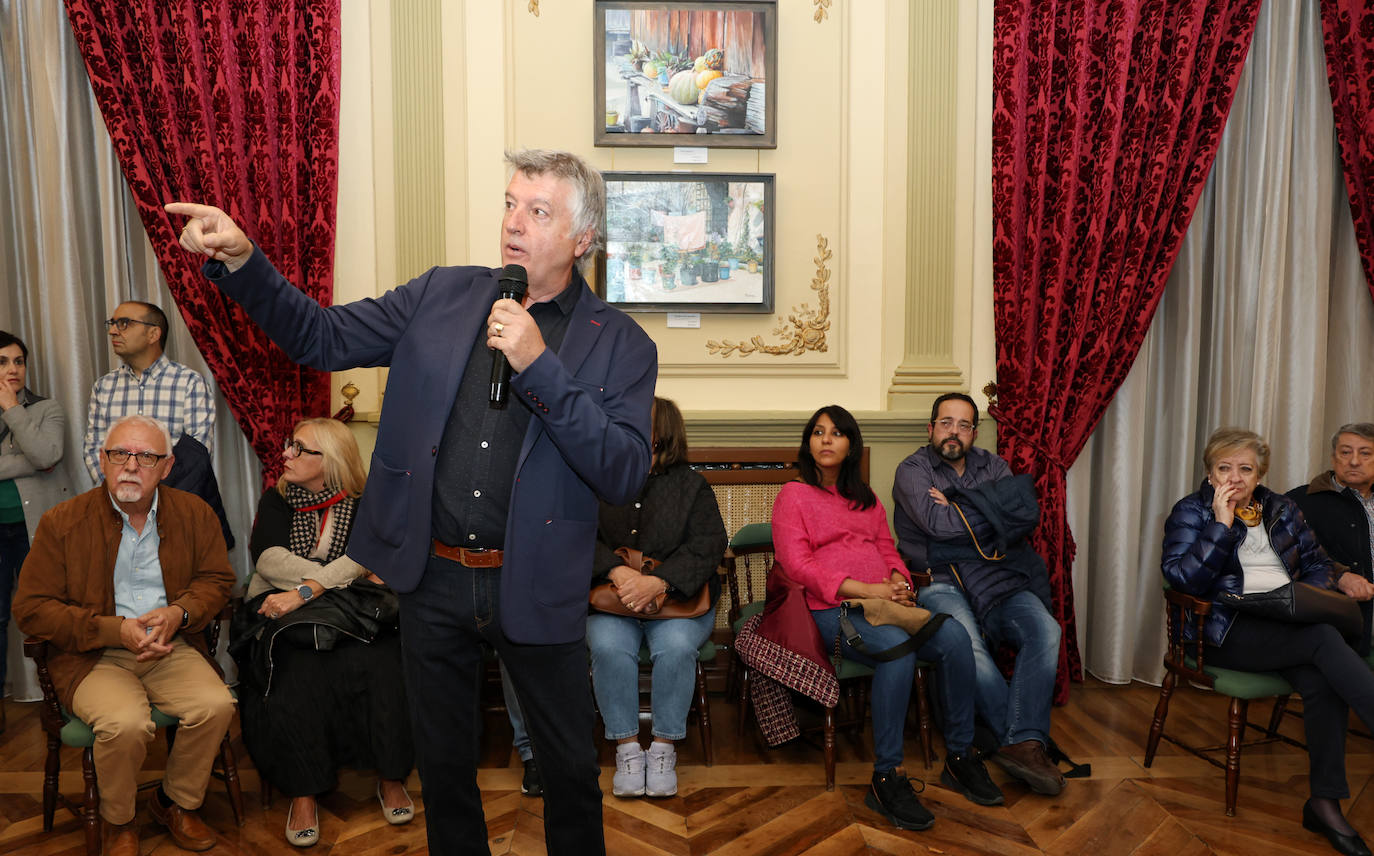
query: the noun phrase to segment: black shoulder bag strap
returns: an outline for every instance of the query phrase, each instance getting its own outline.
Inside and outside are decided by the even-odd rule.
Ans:
[[[882,651],[873,651],[868,648],[848,614],[849,606],[842,602],[840,606],[840,631],[836,639],[835,652],[838,658],[840,640],[844,641],[853,649],[875,660],[883,662],[895,660],[918,650],[937,632],[939,628],[950,616],[944,613],[933,613],[929,621],[916,633],[897,645]]]

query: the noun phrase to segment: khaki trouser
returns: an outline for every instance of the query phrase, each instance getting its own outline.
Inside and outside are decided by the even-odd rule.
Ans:
[[[121,648],[107,648],[96,666],[79,684],[73,697],[72,712],[90,725],[96,736],[93,752],[100,797],[100,814],[109,824],[130,823],[136,811],[137,778],[155,731],[150,712],[150,703],[181,720],[167,762],[162,789],[182,808],[193,810],[201,805],[216,755],[232,716],[234,701],[225,684],[201,654],[178,637],[171,653],[160,659],[139,663],[134,653]]]

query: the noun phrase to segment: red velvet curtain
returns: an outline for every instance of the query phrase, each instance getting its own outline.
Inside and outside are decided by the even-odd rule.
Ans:
[[[1335,117],[1335,126],[1356,235],[1368,286],[1374,295],[1374,8],[1368,0],[1322,0],[1321,6],[1327,67]]]
[[[223,208],[252,236],[285,276],[323,304],[331,304],[337,182],[340,41],[339,0],[66,0],[68,17],[85,60],[91,83],[125,176],[180,312],[226,399],[264,466],[265,483],[279,474],[281,444],[299,417],[328,415],[328,376],[293,364],[241,311],[200,275],[200,261],[179,248],[176,241],[184,218],[167,216],[160,206],[174,200],[205,202]]]
[[[999,450],[1015,471],[1033,474],[1042,504],[1042,521],[1033,542],[1049,566],[1056,615],[1064,629],[1055,701],[1067,701],[1069,679],[1082,680],[1070,573],[1076,549],[1065,514],[1065,473],[1083,447],[1138,354],[1213,160],[1253,31],[1260,0],[996,0],[994,23],[993,191],[995,322],[997,362],[996,405]]]

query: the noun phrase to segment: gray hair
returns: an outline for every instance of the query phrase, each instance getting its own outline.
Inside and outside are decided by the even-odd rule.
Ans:
[[[1374,423],[1364,422],[1358,423],[1348,423],[1342,426],[1332,435],[1331,442],[1331,449],[1335,453],[1338,443],[1339,437],[1343,434],[1352,434],[1368,441],[1374,441]]]
[[[172,442],[168,428],[162,421],[142,414],[134,414],[120,418],[111,424],[102,441],[102,447],[108,445],[109,438],[117,429],[126,424],[138,424],[155,429],[163,437],[165,454],[171,454],[173,450]]]
[[[600,172],[578,156],[569,152],[543,149],[524,149],[515,151],[506,151],[504,157],[513,172],[517,171],[531,177],[549,174],[566,181],[571,185],[574,195],[572,236],[579,236],[591,230],[591,242],[587,249],[577,260],[578,269],[586,276],[597,253],[604,245],[603,223],[605,218],[606,202],[605,184]]]

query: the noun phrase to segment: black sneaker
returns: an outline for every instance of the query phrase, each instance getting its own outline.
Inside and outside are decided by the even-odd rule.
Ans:
[[[874,773],[870,792],[865,796],[865,805],[882,815],[898,828],[910,830],[924,830],[933,825],[935,818],[920,802],[907,776],[899,768],[883,773]]]
[[[991,779],[981,758],[975,749],[971,748],[962,754],[948,753],[940,779],[942,784],[960,793],[974,803],[986,806],[1004,804],[1004,795]]]
[[[524,770],[521,787],[521,793],[535,798],[542,797],[542,786],[536,761],[532,758],[523,762]]]

